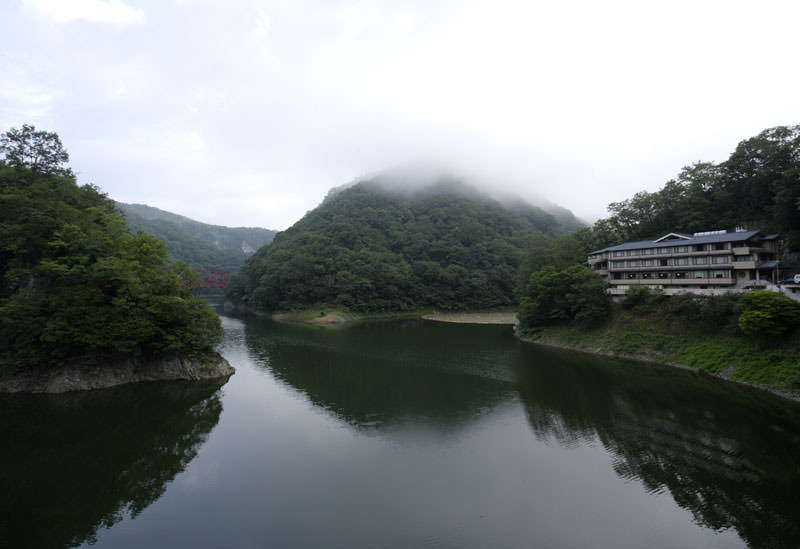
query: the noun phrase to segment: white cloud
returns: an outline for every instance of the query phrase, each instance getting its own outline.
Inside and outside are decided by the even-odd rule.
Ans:
[[[144,12],[131,7],[120,0],[23,0],[23,5],[37,12],[58,22],[69,22],[81,19],[97,23],[110,23],[125,24],[141,22],[144,18]]]
[[[738,0],[678,0],[660,5],[632,0],[541,2],[510,0],[224,0],[68,0],[24,0],[23,11],[0,2],[0,75],[0,129],[25,122],[59,132],[81,177],[98,185],[118,200],[149,203],[212,222],[284,228],[320,201],[328,189],[368,173],[420,159],[452,165],[523,197],[539,194],[590,219],[605,215],[605,206],[642,190],[655,190],[691,161],[723,161],[739,142],[770,126],[800,123],[800,72],[792,70],[800,5],[796,0],[766,0],[757,4]],[[79,30],[52,21],[141,21],[122,29],[107,25],[82,25]]]

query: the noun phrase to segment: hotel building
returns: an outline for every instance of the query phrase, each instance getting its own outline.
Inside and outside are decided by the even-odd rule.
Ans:
[[[764,235],[758,231],[714,231],[694,234],[670,233],[656,240],[631,242],[591,252],[588,257],[588,266],[607,279],[612,294],[624,293],[630,285],[643,285],[658,286],[665,290],[673,289],[694,290],[741,288],[760,283],[775,282],[778,235]]]

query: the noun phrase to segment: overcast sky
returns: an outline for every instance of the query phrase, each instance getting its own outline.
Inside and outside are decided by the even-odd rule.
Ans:
[[[285,229],[320,202],[328,189],[385,168],[418,161],[446,163],[521,197],[544,196],[590,222],[605,215],[607,203],[624,199],[641,190],[654,191],[692,161],[723,161],[739,142],[771,126],[800,124],[800,72],[797,61],[800,1],[647,1],[363,0],[1,0],[0,5],[0,131],[26,123],[59,133],[81,182],[97,184],[115,200],[152,205],[210,223]]]

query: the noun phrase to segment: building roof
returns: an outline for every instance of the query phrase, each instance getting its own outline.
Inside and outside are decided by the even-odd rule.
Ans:
[[[717,234],[710,234],[694,236],[684,235],[680,233],[669,233],[677,235],[680,234],[680,238],[666,240],[662,240],[665,236],[657,240],[630,242],[590,252],[590,255],[607,252],[620,251],[645,248],[656,248],[671,247],[676,245],[685,246],[700,244],[704,244],[726,242],[738,242],[748,240],[760,234],[758,230],[746,231],[729,232]],[[769,235],[773,237],[777,237],[777,235]]]

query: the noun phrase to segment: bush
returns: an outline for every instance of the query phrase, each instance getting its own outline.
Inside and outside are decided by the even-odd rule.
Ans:
[[[709,296],[686,293],[673,296],[665,302],[665,310],[671,316],[690,321],[696,327],[707,331],[711,331],[735,325],[741,312],[740,296],[732,293],[716,296]]]
[[[800,304],[783,294],[765,290],[755,290],[742,297],[742,307],[743,311],[738,321],[739,328],[746,334],[764,338],[772,338],[781,336],[800,325]]]
[[[643,312],[650,311],[655,306],[665,301],[667,297],[660,288],[652,288],[648,286],[630,286],[625,295],[620,302],[622,309],[633,309],[637,312]]]

